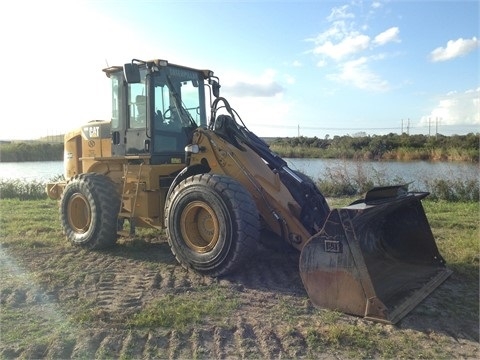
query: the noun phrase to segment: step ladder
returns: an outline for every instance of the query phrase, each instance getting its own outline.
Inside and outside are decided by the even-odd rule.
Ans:
[[[135,234],[135,215],[136,203],[140,186],[140,182],[143,164],[144,163],[140,163],[138,172],[135,177],[133,193],[131,191],[130,184],[131,184],[129,176],[129,164],[127,163],[124,167],[123,181],[122,194],[122,199],[119,212],[118,218],[119,224],[119,228],[122,227],[122,229],[117,231],[118,235],[126,237],[133,237]],[[130,227],[129,231],[123,230],[123,223],[126,218],[129,223]],[[125,209],[124,204],[126,202],[130,202],[131,204],[131,211]],[[133,198],[133,204],[131,202]]]

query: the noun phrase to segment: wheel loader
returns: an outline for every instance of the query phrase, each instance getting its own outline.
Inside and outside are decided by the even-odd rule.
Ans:
[[[46,189],[49,198],[59,200],[60,220],[65,235],[72,244],[89,249],[99,249],[113,246],[120,235],[132,235],[138,226],[165,229],[171,250],[181,266],[207,276],[220,277],[241,269],[256,247],[262,230],[268,230],[300,252],[299,272],[309,297],[314,305],[386,323],[396,323],[441,284],[451,274],[438,250],[421,202],[428,193],[410,192],[404,184],[373,188],[362,198],[343,208],[330,209],[324,197],[310,178],[288,167],[286,161],[271,151],[267,143],[248,130],[238,114],[220,94],[220,81],[212,71],[180,66],[158,59],[147,61],[133,59],[130,63],[103,69],[112,85],[112,115],[109,121],[91,121],[65,135],[64,153],[65,181],[47,184]],[[128,221],[129,230],[122,230]]]

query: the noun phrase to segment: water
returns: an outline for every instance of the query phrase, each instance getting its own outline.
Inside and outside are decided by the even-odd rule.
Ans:
[[[315,180],[324,178],[330,172],[339,172],[346,173],[355,178],[364,175],[378,184],[387,181],[392,183],[399,182],[412,183],[416,189],[420,190],[425,181],[430,179],[467,180],[479,180],[479,165],[474,163],[452,162],[431,162],[423,161],[401,162],[392,161],[387,162],[357,161],[330,159],[285,159],[291,168],[304,172]],[[34,180],[44,182],[48,181],[57,176],[63,174],[63,161],[47,161],[40,162],[0,163],[0,179],[16,179],[30,181]]]
[[[8,180],[15,179],[27,181],[33,181],[46,182],[59,175],[63,175],[64,172],[63,161],[43,161],[39,162],[22,162],[0,163],[0,179],[6,179]]]
[[[330,172],[341,172],[346,173],[354,177],[364,174],[369,178],[374,179],[379,179],[391,181],[402,180],[409,183],[421,180],[437,179],[460,180],[474,180],[479,178],[479,165],[474,163],[458,162],[439,162],[417,161],[400,162],[398,161],[361,161],[330,159],[286,159],[289,166],[305,173],[314,179],[320,179],[326,176]]]

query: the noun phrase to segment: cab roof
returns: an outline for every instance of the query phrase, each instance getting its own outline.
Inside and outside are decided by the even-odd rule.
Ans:
[[[170,63],[166,60],[160,59],[156,59],[145,61],[138,60],[133,58],[132,62],[136,62],[140,67],[150,67],[154,66],[161,67],[171,66],[178,67],[194,71],[199,72],[203,74],[204,80],[213,75],[213,71],[205,69],[198,69],[181,65],[173,64]],[[123,66],[111,66],[106,68],[102,69],[103,73],[104,71],[109,78],[111,73],[123,72]]]

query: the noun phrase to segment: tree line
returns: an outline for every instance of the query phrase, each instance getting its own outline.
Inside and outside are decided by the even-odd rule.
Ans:
[[[63,160],[64,144],[62,143],[27,142],[16,142],[14,143],[4,143],[0,144],[0,162],[14,162],[37,161],[52,161]]]
[[[435,136],[398,134],[391,133],[386,135],[344,136],[335,136],[331,138],[327,135],[323,140],[317,137],[303,137],[271,138],[267,140],[272,150],[281,156],[293,158],[332,158],[380,160],[449,160],[479,162],[480,133],[448,136],[440,135]],[[32,142],[0,143],[0,162],[45,161],[54,161],[63,160],[64,147],[62,143]]]
[[[435,136],[398,134],[391,133],[386,135],[344,136],[335,136],[331,139],[328,135],[323,139],[315,137],[299,137],[270,139],[269,143],[272,150],[285,157],[293,157],[336,158],[373,160],[447,160],[470,161],[478,162],[479,156],[480,133],[448,136],[440,135]]]

